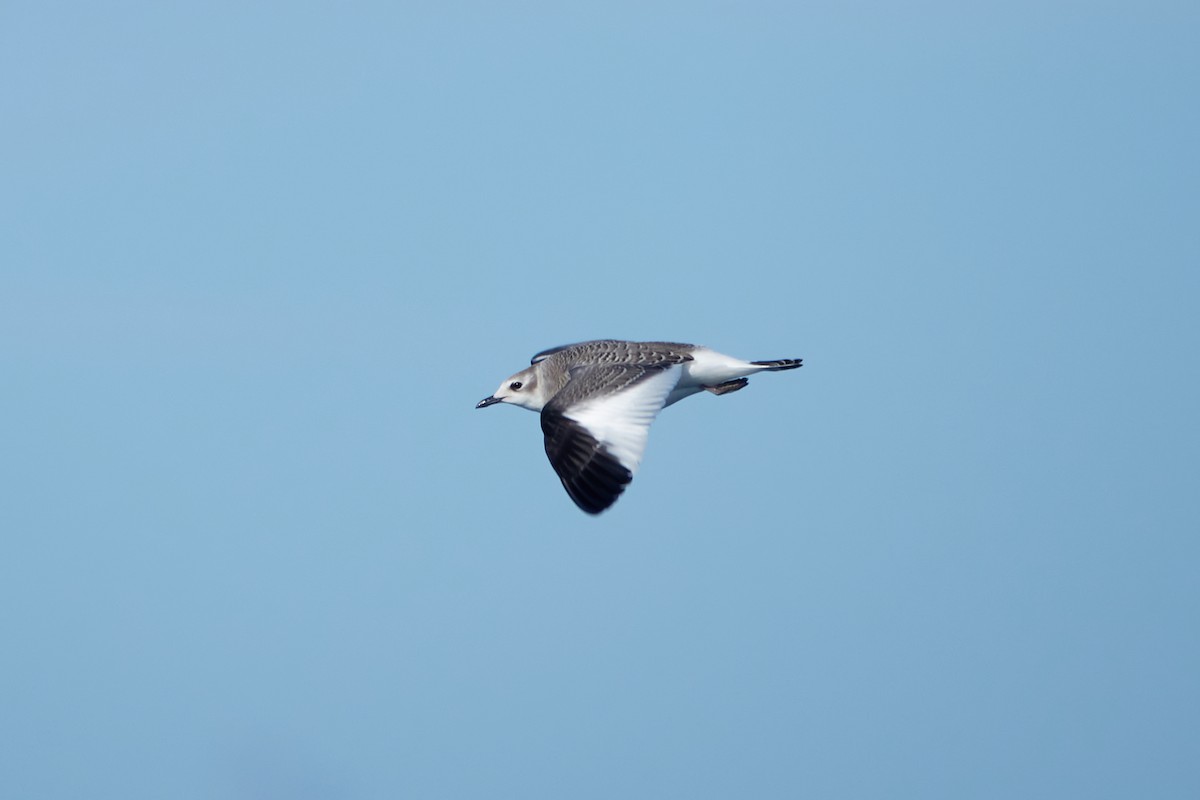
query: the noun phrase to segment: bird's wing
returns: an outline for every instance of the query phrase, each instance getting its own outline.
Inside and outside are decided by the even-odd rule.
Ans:
[[[607,364],[661,365],[687,362],[692,360],[693,345],[668,342],[641,342],[606,339],[581,342],[558,346],[541,351],[532,357],[531,364],[536,364],[559,352],[571,350],[570,361],[574,365]]]
[[[650,426],[679,380],[682,370],[678,364],[649,366],[622,364],[576,367],[570,371],[570,379],[540,413],[547,456],[569,495],[580,508],[595,515],[612,505],[630,482],[642,459]]]
[[[536,364],[554,354],[560,352],[569,348],[577,346],[578,343],[558,346],[540,351],[533,356],[530,361],[531,365]]]

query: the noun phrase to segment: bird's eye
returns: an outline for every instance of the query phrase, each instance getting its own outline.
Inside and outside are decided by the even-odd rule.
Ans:
[[[515,391],[521,389],[523,385],[521,381],[513,381],[510,385],[510,389]]]

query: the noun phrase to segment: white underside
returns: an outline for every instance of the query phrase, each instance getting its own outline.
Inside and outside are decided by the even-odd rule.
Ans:
[[[683,363],[683,373],[676,387],[668,397],[665,405],[670,405],[710,387],[759,372],[764,368],[706,348],[699,348],[692,353],[693,361]]]
[[[631,474],[636,472],[644,454],[649,428],[683,373],[681,367],[677,365],[652,375],[622,391],[585,401],[569,408],[564,415],[579,423],[617,459]]]
[[[627,469],[635,474],[644,454],[650,426],[662,408],[713,386],[759,372],[765,368],[704,348],[692,352],[693,360],[664,370],[647,378],[620,392],[585,401],[570,408],[565,415],[579,423]]]

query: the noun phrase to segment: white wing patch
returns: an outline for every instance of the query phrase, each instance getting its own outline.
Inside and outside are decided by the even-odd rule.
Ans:
[[[650,426],[680,379],[682,371],[678,364],[655,372],[624,390],[608,395],[588,399],[570,407],[562,413],[567,417],[576,421],[631,473],[636,473],[644,454]]]

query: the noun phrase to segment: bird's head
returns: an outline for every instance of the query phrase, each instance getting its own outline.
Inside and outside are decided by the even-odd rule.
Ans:
[[[509,403],[535,411],[541,411],[546,401],[540,390],[536,364],[507,378],[492,395],[482,400],[475,407],[482,408],[499,403]]]

